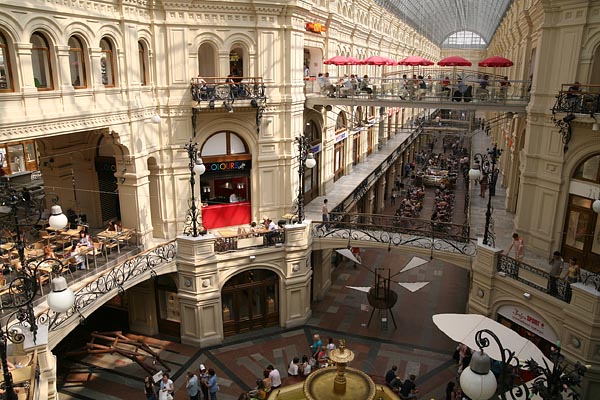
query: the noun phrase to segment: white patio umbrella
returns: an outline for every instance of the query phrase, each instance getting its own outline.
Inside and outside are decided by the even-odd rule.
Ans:
[[[491,331],[499,338],[500,342],[504,348],[514,352],[517,359],[523,363],[531,358],[541,365],[546,362],[550,368],[553,364],[549,359],[544,356],[540,349],[527,339],[521,336],[516,332],[501,324],[485,316],[477,314],[437,314],[432,317],[433,321],[438,328],[449,337],[457,342],[463,343],[472,349],[478,350],[479,346],[475,340],[477,332],[486,329]],[[495,360],[502,360],[502,355],[499,348],[490,336],[484,336],[491,340],[490,346],[484,348],[485,353]]]

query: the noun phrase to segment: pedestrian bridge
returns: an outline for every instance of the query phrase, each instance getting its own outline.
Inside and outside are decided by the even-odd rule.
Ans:
[[[428,220],[380,215],[333,213],[328,229],[320,223],[310,223],[313,250],[340,249],[350,246],[389,249],[398,249],[431,259],[435,258],[470,270],[472,256],[476,253],[476,240],[469,237],[469,226],[456,224],[432,222]],[[72,287],[75,293],[75,306],[65,313],[55,313],[46,307],[38,315],[38,325],[48,324],[48,346],[51,350],[84,319],[113,297],[151,278],[176,271],[177,241],[170,241],[132,257],[120,264],[77,282]],[[272,251],[273,246],[287,246],[285,227],[278,235],[276,241],[258,240],[263,237],[252,237],[252,246],[248,247],[248,234],[215,239],[214,251],[222,254],[240,251]]]
[[[384,248],[390,250],[397,249],[431,259],[435,258],[452,264],[470,270],[472,257],[476,255],[477,239],[469,237],[469,226],[449,223],[433,222],[429,220],[383,215],[331,213],[331,221],[328,229],[321,223],[312,223],[313,250],[336,249],[352,247]]]

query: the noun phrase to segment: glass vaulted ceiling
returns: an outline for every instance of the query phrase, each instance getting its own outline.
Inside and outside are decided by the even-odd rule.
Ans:
[[[443,43],[448,36],[458,32],[469,31],[481,36],[485,43],[489,43],[512,0],[375,0],[380,4],[395,14],[401,19],[416,29],[418,33],[426,37],[439,46],[446,47]]]

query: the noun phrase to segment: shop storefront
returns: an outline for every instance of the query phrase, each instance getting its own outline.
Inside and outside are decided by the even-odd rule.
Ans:
[[[37,149],[34,141],[30,140],[28,141],[16,142],[4,144],[0,144],[0,180],[22,187],[28,187],[30,190],[43,189],[43,183],[41,174],[39,170]]]
[[[246,145],[241,138],[232,132],[219,132],[210,137],[204,144],[201,153],[207,171],[200,177],[200,186],[202,202],[202,225],[207,229],[247,224],[251,222],[251,192],[250,187],[251,157]]]
[[[551,347],[557,343],[558,337],[556,333],[546,321],[538,314],[533,311],[518,305],[506,305],[499,308],[497,312],[498,316],[497,321],[518,333],[532,342],[547,356],[549,356]]]

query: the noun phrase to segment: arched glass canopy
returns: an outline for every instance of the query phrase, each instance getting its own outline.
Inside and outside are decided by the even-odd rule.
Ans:
[[[489,43],[506,12],[513,0],[422,0],[418,1],[410,0],[375,0],[382,6],[416,29],[418,33],[428,38],[435,44],[441,47],[445,40],[455,33],[464,31],[476,33],[482,38],[485,43]]]

